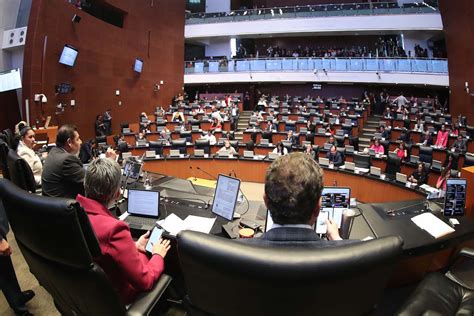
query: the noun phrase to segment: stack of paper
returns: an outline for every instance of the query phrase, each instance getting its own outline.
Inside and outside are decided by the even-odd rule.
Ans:
[[[208,218],[190,215],[188,215],[184,221],[175,214],[171,214],[165,219],[157,222],[162,227],[172,235],[176,236],[180,231],[185,230],[191,230],[206,233],[210,232],[215,222],[216,218]]]
[[[444,236],[451,233],[456,230],[435,216],[431,213],[424,213],[411,218],[411,219],[417,226],[426,231],[434,237],[437,238]]]

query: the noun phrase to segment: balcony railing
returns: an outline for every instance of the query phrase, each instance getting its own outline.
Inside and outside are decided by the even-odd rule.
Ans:
[[[292,72],[299,71],[306,72],[310,71],[323,73],[326,72],[389,72],[412,73],[427,73],[448,74],[448,64],[447,59],[402,58],[269,58],[267,59],[243,59],[221,60],[191,61],[185,63],[185,74],[204,73],[254,72]]]
[[[219,23],[225,22],[246,21],[291,18],[325,17],[332,16],[347,16],[370,15],[401,14],[410,14],[439,13],[438,4],[437,0],[427,0],[423,2],[411,3],[400,6],[396,2],[366,3],[330,4],[320,5],[314,5],[287,7],[263,8],[258,9],[238,10],[229,12],[207,13],[194,13],[186,15],[186,24]]]

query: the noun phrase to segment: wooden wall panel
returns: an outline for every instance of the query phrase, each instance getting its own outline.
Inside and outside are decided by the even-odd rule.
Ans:
[[[93,128],[96,115],[104,112],[108,108],[112,108],[113,122],[113,132],[118,133],[120,122],[137,122],[140,111],[153,112],[156,105],[169,106],[173,96],[182,91],[183,82],[184,38],[184,20],[185,0],[140,1],[124,0],[107,0],[106,2],[126,12],[123,28],[116,27],[90,15],[61,0],[33,0],[29,22],[24,63],[23,98],[33,100],[34,93],[44,93],[49,101],[42,107],[34,102],[30,107],[31,119],[52,114],[52,124],[76,123],[83,138],[91,138],[95,132]],[[79,53],[74,68],[59,64],[59,58],[64,44],[70,44],[78,49]],[[75,89],[72,93],[64,95],[55,95],[55,85],[63,82],[72,84]],[[60,102],[69,104],[73,98],[76,102],[74,109],[68,105],[63,114],[55,115],[55,107]],[[143,71],[140,75],[133,72],[133,64],[136,57],[144,61]],[[159,92],[153,92],[153,85],[161,80],[165,81]],[[82,17],[80,23],[71,23],[74,13]],[[115,90],[120,90],[120,96],[115,95]]]
[[[474,1],[470,0],[460,0],[454,1],[440,0],[440,6],[445,35],[448,55],[450,87],[451,91],[450,102],[450,107],[451,113],[455,116],[462,114],[467,116],[469,125],[474,125],[474,94],[474,76],[474,63],[473,59],[474,53],[474,46],[473,42],[474,36],[474,21],[473,17],[474,11]],[[470,87],[470,95],[465,91],[465,82],[468,82]]]

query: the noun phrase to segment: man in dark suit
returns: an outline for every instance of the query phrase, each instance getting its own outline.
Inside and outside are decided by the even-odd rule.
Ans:
[[[84,188],[83,184],[84,180],[85,172],[83,165],[78,156],[82,142],[75,126],[66,124],[60,127],[57,134],[56,142],[56,146],[50,151],[43,167],[42,180],[42,189],[43,195],[57,197],[75,198],[79,194],[84,194]]]
[[[25,303],[32,299],[35,294],[32,290],[29,290],[22,292],[19,285],[14,269],[11,258],[12,250],[6,238],[9,228],[8,222],[3,205],[0,199],[0,287],[11,309],[12,308],[16,315],[31,315],[25,305]]]
[[[282,156],[275,160],[266,172],[264,202],[272,217],[274,223],[270,229],[259,238],[241,240],[246,243],[271,246],[293,246],[315,248],[330,247],[343,244],[357,242],[353,240],[342,240],[339,234],[337,224],[327,219],[327,240],[319,238],[313,228],[319,214],[321,203],[321,195],[323,187],[323,175],[322,170],[316,162],[310,156],[300,152],[297,152]]]

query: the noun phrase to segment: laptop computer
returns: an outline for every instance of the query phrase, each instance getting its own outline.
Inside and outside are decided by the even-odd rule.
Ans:
[[[344,136],[345,133],[344,130],[340,129],[341,130],[337,130],[336,133],[337,136]]]
[[[345,149],[346,153],[354,153],[354,146],[349,145],[345,145]]]
[[[199,131],[199,126],[197,125],[192,125],[191,128],[192,131]]]
[[[325,131],[327,131],[323,128],[318,128],[318,134],[325,134]]]
[[[371,166],[370,169],[370,174],[376,176],[380,176],[381,174],[381,169],[377,167]]]
[[[355,164],[352,162],[345,162],[344,167],[344,169],[350,171],[354,171],[355,169]]]
[[[308,131],[306,127],[301,127],[299,132],[302,133],[307,133]]]
[[[145,158],[156,158],[156,152],[153,150],[147,150],[145,153]]]
[[[227,151],[219,151],[218,153],[217,151],[218,157],[229,157],[229,152]]]
[[[151,230],[154,226],[159,216],[159,212],[160,192],[156,191],[133,189],[128,189],[127,212],[130,214],[123,220],[128,224],[131,229],[135,229],[145,231]]]
[[[419,159],[419,156],[413,155],[411,155],[410,158],[410,163],[416,163],[414,164],[418,163]]]
[[[243,157],[246,158],[252,158],[254,157],[254,153],[253,151],[249,151],[245,150],[243,154]]]
[[[368,149],[369,153],[369,155],[374,156],[376,155],[376,153],[375,149],[370,149],[369,147],[369,151]]]
[[[396,181],[398,182],[405,183],[403,184],[407,183],[407,175],[400,173],[397,172],[396,175]]]
[[[144,140],[137,140],[136,142],[136,146],[143,147],[145,147],[147,143],[146,139],[142,139]]]
[[[268,146],[269,144],[269,140],[265,138],[261,138],[260,141],[260,145],[264,145]]]
[[[437,160],[432,160],[432,169],[437,170],[441,171],[440,170],[442,169],[442,162]]]
[[[131,132],[130,128],[123,128],[122,131],[123,134],[127,134],[131,133]]]
[[[171,149],[170,151],[170,155],[168,156],[173,157],[180,157],[180,153],[179,149]]]
[[[181,126],[174,126],[174,131],[180,131],[181,130]]]
[[[165,126],[157,126],[157,132],[162,132],[164,130]]]
[[[324,143],[324,149],[326,150],[330,150],[333,145],[334,144],[328,143]]]
[[[125,160],[130,159],[128,158],[132,157],[132,153],[130,152],[125,152],[123,153],[122,154],[122,159]]]
[[[194,156],[197,157],[204,157],[204,149],[194,149]]]
[[[329,162],[330,163],[328,158],[324,158],[320,157],[319,160],[319,164],[322,166],[329,166]]]

